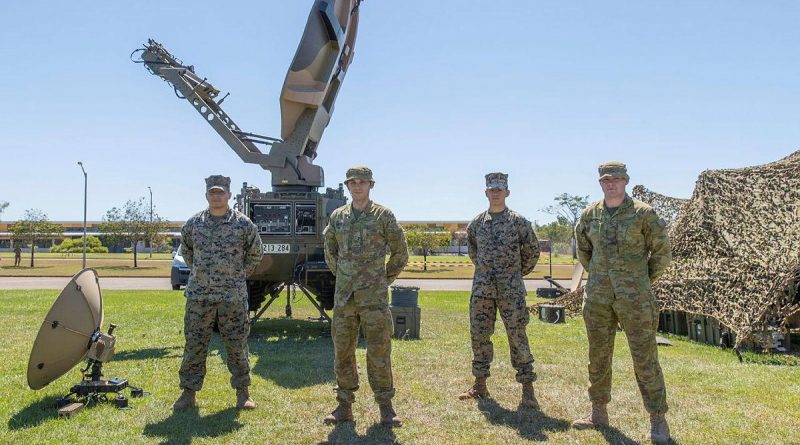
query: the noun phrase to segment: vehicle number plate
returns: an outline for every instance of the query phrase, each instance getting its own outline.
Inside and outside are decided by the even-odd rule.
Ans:
[[[287,254],[291,252],[291,248],[290,244],[263,244],[263,254]]]

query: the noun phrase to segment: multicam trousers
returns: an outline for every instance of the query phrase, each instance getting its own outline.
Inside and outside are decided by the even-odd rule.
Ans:
[[[226,363],[231,375],[230,383],[233,388],[243,388],[251,385],[248,340],[249,330],[248,302],[246,300],[229,302],[212,302],[188,298],[186,304],[186,309],[184,321],[185,346],[183,359],[179,372],[181,388],[199,391],[202,387],[206,371],[206,360],[214,322],[217,317],[220,335],[227,355]]]
[[[350,298],[345,305],[335,307],[332,319],[332,333],[335,355],[334,365],[337,382],[337,400],[352,403],[355,399],[354,392],[359,388],[359,380],[355,352],[359,329],[362,324],[366,335],[367,351],[366,355],[368,380],[377,404],[388,403],[395,395],[391,365],[391,338],[393,331],[392,317],[387,303],[357,303],[362,298]]]
[[[590,383],[589,394],[591,402],[599,404],[607,404],[611,399],[612,363],[615,336],[618,323],[622,325],[631,351],[636,379],[645,407],[649,413],[665,413],[668,409],[664,379],[659,362],[655,335],[658,325],[658,310],[651,294],[645,294],[635,299],[619,298],[613,299],[613,303],[608,303],[585,300],[583,306],[583,314],[589,342],[589,363],[588,367]]]

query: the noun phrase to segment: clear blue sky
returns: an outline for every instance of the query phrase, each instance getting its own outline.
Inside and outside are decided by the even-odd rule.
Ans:
[[[324,167],[328,186],[335,187],[351,164],[368,164],[376,176],[375,200],[390,207],[401,220],[467,220],[486,207],[483,174],[497,170],[510,173],[510,206],[539,223],[554,219],[540,211],[562,192],[600,198],[595,166],[604,160],[617,159],[627,162],[632,182],[675,197],[688,197],[701,170],[756,165],[776,160],[800,148],[800,1],[545,1],[367,0],[363,3],[356,54],[315,162]],[[0,2],[0,164],[3,177],[0,200],[11,202],[2,220],[15,220],[31,207],[43,210],[53,220],[82,220],[83,177],[76,161],[83,160],[89,175],[88,219],[99,220],[109,208],[152,192],[158,214],[180,221],[205,207],[203,177],[219,173],[229,175],[238,189],[243,181],[269,190],[269,174],[256,165],[245,165],[186,101],[176,99],[170,87],[128,59],[129,54],[152,36],[229,96],[223,107],[245,130],[278,137],[280,125],[278,95],[313,1],[52,1]]]

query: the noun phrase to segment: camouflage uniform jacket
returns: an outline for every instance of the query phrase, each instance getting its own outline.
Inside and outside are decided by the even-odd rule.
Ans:
[[[187,298],[200,299],[211,301],[232,301],[247,300],[248,296],[247,292],[246,279],[259,265],[262,255],[262,243],[256,227],[245,215],[231,208],[218,222],[213,219],[207,209],[190,218],[181,229],[182,241],[181,251],[186,264],[192,269],[185,292]]]
[[[650,284],[661,275],[671,261],[671,245],[665,228],[666,224],[648,204],[632,199],[627,193],[623,202],[612,216],[605,207],[603,200],[593,203],[584,210],[575,228],[579,259],[589,275],[586,287],[586,300],[591,301],[609,303],[613,301],[613,296],[631,299],[643,294],[652,294]]]
[[[332,213],[324,232],[325,246],[325,260],[331,271],[336,276],[335,303],[337,307],[346,304],[352,293],[356,290],[376,288],[382,291],[375,296],[382,295],[385,300],[387,286],[400,274],[408,260],[407,246],[404,234],[391,211],[387,208],[370,201],[365,208],[357,217],[353,212],[352,203],[338,208]],[[387,246],[390,252],[389,261],[385,262]]]
[[[538,241],[530,222],[518,213],[507,208],[495,217],[487,210],[475,217],[467,227],[468,252],[471,260],[475,265],[475,271],[473,283],[473,295],[478,286],[490,283],[508,285],[513,289],[525,291],[523,277],[533,270],[540,256]]]

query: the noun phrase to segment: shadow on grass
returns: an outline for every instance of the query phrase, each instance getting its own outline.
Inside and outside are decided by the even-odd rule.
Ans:
[[[8,424],[9,431],[34,427],[50,419],[58,418],[58,410],[56,406],[56,399],[59,397],[51,395],[33,403],[10,417]]]
[[[134,350],[121,351],[114,354],[114,361],[135,360],[154,359],[171,358],[182,357],[183,353],[183,347],[173,346],[171,347],[149,348]]]
[[[193,442],[193,438],[202,438],[206,439],[224,436],[238,430],[243,426],[237,419],[240,410],[233,408],[229,408],[210,415],[200,416],[198,409],[194,408],[178,412],[174,412],[168,417],[160,422],[147,424],[144,428],[142,434],[149,437],[158,437],[163,438],[160,444],[179,445],[187,445]]]
[[[318,445],[349,445],[353,444],[358,445],[388,444],[397,445],[401,444],[397,439],[392,429],[377,423],[369,427],[363,436],[359,435],[355,430],[355,422],[344,422],[335,426],[328,436],[327,440],[318,443]]]
[[[321,322],[292,319],[271,319],[257,322],[253,325],[249,342],[250,354],[258,358],[251,372],[264,378],[268,379],[285,388],[299,388],[333,382],[333,347],[330,335],[330,324]]]
[[[570,422],[562,419],[558,419],[547,416],[546,414],[539,410],[526,409],[513,411],[501,406],[494,400],[490,398],[478,399],[478,407],[482,413],[490,423],[497,425],[502,425],[516,429],[519,435],[526,440],[539,441],[546,441],[548,437],[546,432],[565,431],[570,428]]]

